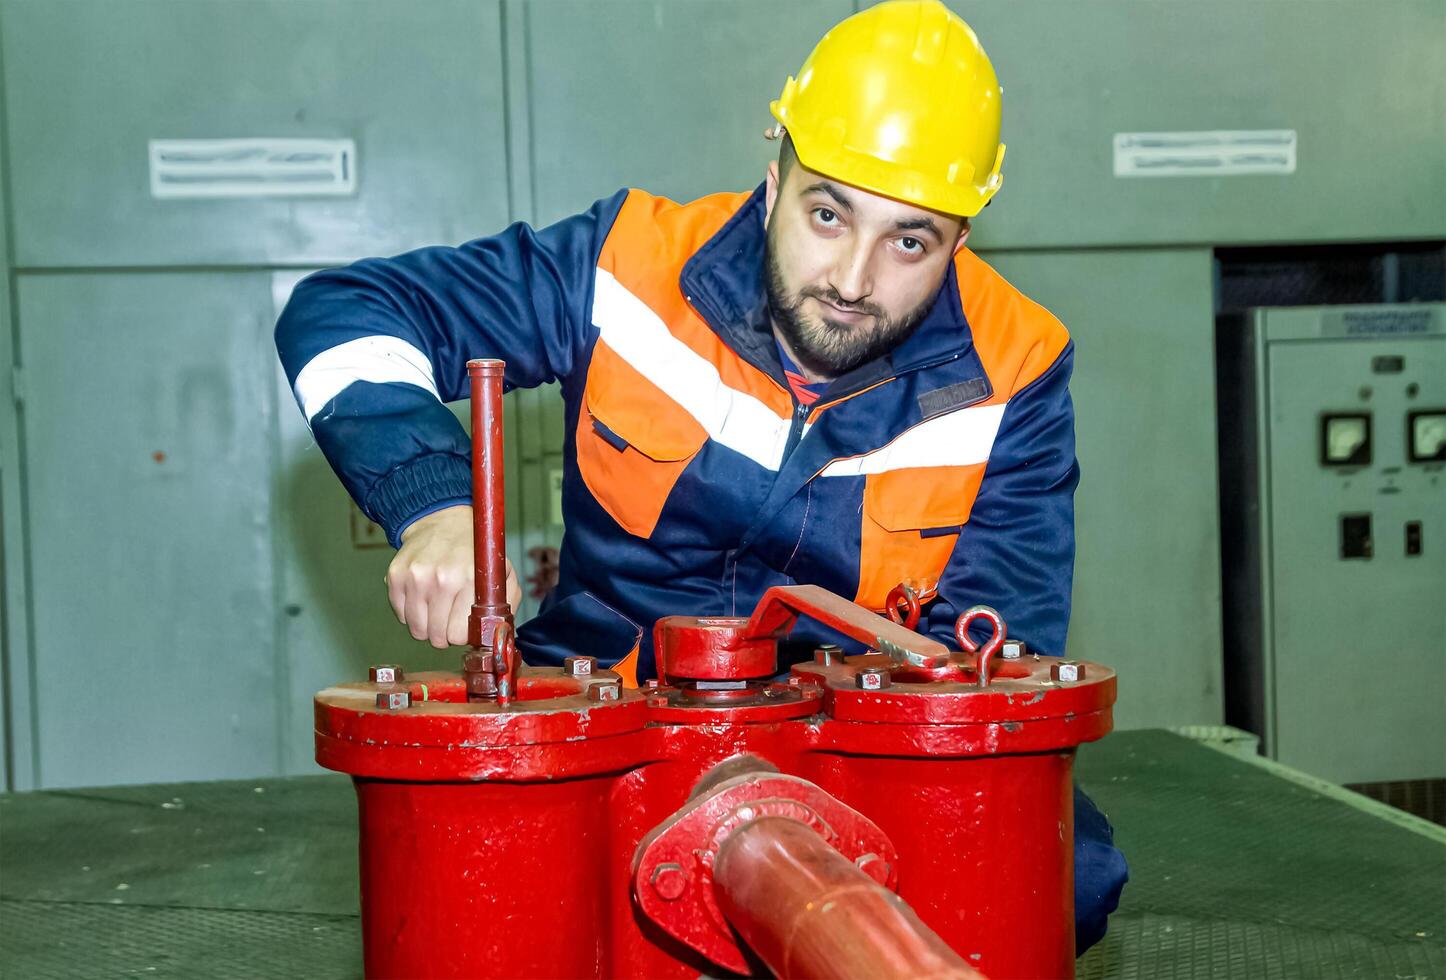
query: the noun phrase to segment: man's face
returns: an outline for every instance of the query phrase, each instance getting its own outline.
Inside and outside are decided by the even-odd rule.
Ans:
[[[894,348],[911,334],[930,308],[957,248],[968,234],[965,221],[861,190],[811,171],[794,159],[780,186],[777,163],[770,164],[766,195],[768,300],[774,326],[799,365],[817,381],[836,377]]]

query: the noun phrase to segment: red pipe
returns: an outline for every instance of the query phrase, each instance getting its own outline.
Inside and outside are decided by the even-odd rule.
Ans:
[[[464,672],[469,674],[469,697],[489,697],[488,686],[494,687],[496,698],[505,704],[515,694],[517,670],[516,647],[510,642],[512,614],[506,595],[505,523],[502,404],[505,362],[497,359],[474,359],[467,362],[471,391],[473,509],[474,513],[474,601],[468,622],[468,642],[475,652],[464,661]],[[483,678],[490,672],[496,679],[490,686]],[[479,669],[468,671],[468,664]]]
[[[712,873],[718,906],[733,927],[776,976],[783,978],[950,978],[954,980],[985,980],[920,920],[909,906],[866,874],[802,822],[782,817],[760,817],[736,829],[720,846]]]

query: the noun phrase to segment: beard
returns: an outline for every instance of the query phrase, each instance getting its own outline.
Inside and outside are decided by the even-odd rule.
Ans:
[[[787,289],[770,241],[765,253],[768,306],[774,325],[785,338],[794,355],[803,367],[818,375],[835,378],[890,351],[909,337],[927,314],[934,301],[933,296],[899,318],[890,317],[880,306],[864,301],[848,303],[831,287],[804,286],[792,294]],[[873,323],[846,324],[825,316],[812,317],[804,312],[803,303],[811,298],[870,316]]]

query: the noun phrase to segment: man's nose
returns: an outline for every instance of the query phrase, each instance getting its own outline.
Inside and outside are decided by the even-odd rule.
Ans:
[[[852,304],[862,302],[872,293],[872,282],[869,265],[869,251],[864,247],[854,246],[844,251],[830,278],[830,284],[844,303]]]

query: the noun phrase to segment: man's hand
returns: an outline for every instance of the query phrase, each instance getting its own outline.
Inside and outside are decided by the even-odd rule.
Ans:
[[[401,535],[402,546],[388,568],[386,579],[389,599],[396,614],[415,639],[426,640],[439,649],[467,643],[467,623],[474,597],[473,509],[469,506],[459,505],[434,512],[413,522]],[[521,592],[510,560],[506,565],[507,600],[515,612],[521,601]]]

